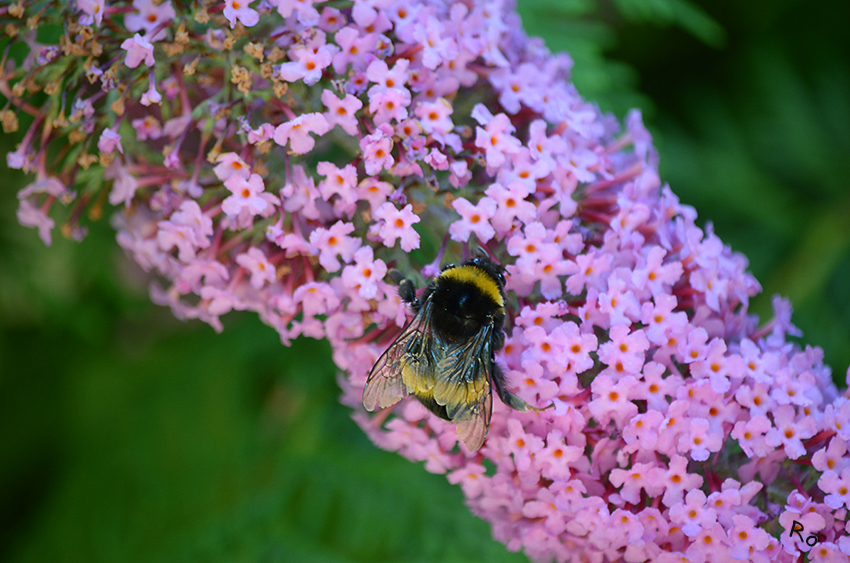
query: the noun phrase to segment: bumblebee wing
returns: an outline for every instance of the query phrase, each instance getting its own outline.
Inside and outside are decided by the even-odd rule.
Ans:
[[[445,406],[448,419],[458,423],[457,433],[470,451],[478,449],[482,445],[488,429],[492,412],[491,376],[492,360],[491,334],[493,326],[486,326],[473,338],[462,344],[448,346],[437,368],[437,374],[433,390],[433,396],[436,403]]]
[[[480,449],[486,438],[492,414],[492,407],[493,403],[492,394],[490,392],[481,404],[481,409],[471,415],[471,417],[461,421],[457,424],[456,431],[459,438],[470,452]]]
[[[431,389],[434,384],[434,375],[440,354],[440,347],[431,330],[431,304],[428,300],[401,333],[376,362],[369,375],[363,394],[363,405],[369,411],[390,407],[411,393]]]

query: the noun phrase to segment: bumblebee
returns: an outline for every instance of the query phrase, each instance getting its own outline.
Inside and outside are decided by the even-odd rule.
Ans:
[[[505,294],[504,269],[484,256],[469,260],[458,266],[451,264],[445,266],[437,278],[431,281],[417,299],[415,285],[395,269],[389,274],[399,287],[399,296],[416,314],[373,366],[363,392],[363,405],[369,411],[390,407],[411,394],[437,416],[457,424],[456,433],[469,451],[475,451],[482,446],[487,434],[492,414],[492,393],[494,389],[503,403],[514,409],[524,411],[529,405],[508,390],[505,376],[495,361],[495,353],[504,346]]]

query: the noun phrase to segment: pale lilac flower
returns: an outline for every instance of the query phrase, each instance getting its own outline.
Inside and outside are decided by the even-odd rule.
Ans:
[[[291,149],[294,154],[304,154],[312,150],[315,145],[315,141],[309,134],[314,133],[320,136],[326,134],[330,127],[323,114],[319,113],[312,113],[299,116],[285,123],[278,125],[274,134],[274,139],[277,144],[284,146],[289,143]]]
[[[230,23],[231,28],[235,27],[237,20],[247,27],[253,27],[259,22],[259,13],[255,10],[249,7],[254,0],[225,0],[225,7],[222,14],[227,18]]]
[[[391,168],[395,162],[391,152],[393,147],[392,134],[392,128],[386,123],[379,126],[374,133],[363,138],[360,142],[360,147],[363,152],[365,168],[366,173],[370,175],[378,174],[381,170]]]
[[[354,224],[338,221],[328,229],[318,228],[310,234],[310,244],[318,250],[320,263],[328,272],[334,272],[340,270],[340,259],[347,264],[353,259],[355,251],[360,247],[361,241],[348,235],[354,231]]]
[[[331,64],[336,47],[331,45],[323,45],[315,50],[310,48],[299,46],[294,49],[292,57],[293,61],[281,64],[280,69],[280,77],[289,82],[293,82],[299,80],[303,80],[305,84],[310,85],[315,84],[321,78],[323,70]]]
[[[125,208],[129,208],[138,188],[138,181],[119,160],[115,160],[107,168],[104,172],[104,177],[108,179],[113,179],[114,181],[109,197],[110,204],[115,205],[123,203]]]
[[[133,0],[133,7],[139,12],[132,12],[125,15],[124,19],[124,23],[129,31],[137,32],[142,30],[146,30],[146,35],[158,27],[162,24],[174,19],[176,14],[172,6],[171,0],[167,0],[156,4],[151,0]],[[159,41],[165,39],[166,35],[164,27],[155,35],[149,38],[150,41]]]
[[[253,287],[258,290],[262,288],[266,283],[273,283],[275,280],[275,268],[268,260],[262,251],[256,248],[251,248],[245,253],[239,254],[235,259],[237,264],[250,272],[250,282]]]
[[[77,0],[77,8],[82,11],[98,26],[102,23],[103,13],[104,15],[105,1],[103,0]]]
[[[220,181],[225,182],[233,176],[239,176],[246,180],[250,177],[251,173],[250,169],[241,157],[235,153],[229,152],[218,156],[217,161],[217,165],[213,168],[213,172]]]
[[[143,62],[148,66],[154,65],[153,46],[149,40],[138,33],[136,33],[133,38],[127,39],[122,43],[121,48],[127,51],[125,59],[125,64],[130,68],[136,68]]]
[[[356,289],[361,296],[366,299],[374,298],[377,294],[378,288],[377,282],[383,279],[387,271],[386,265],[382,260],[374,258],[372,247],[361,247],[354,254],[354,264],[346,266],[343,270],[342,276],[342,280],[345,286],[352,289]]]
[[[103,153],[110,154],[117,148],[119,153],[123,153],[123,148],[121,144],[121,135],[112,129],[108,128],[102,132],[97,145],[99,150]]]
[[[37,228],[41,239],[46,246],[50,246],[52,243],[51,231],[55,225],[53,219],[49,218],[44,212],[37,208],[28,199],[20,199],[16,216],[19,223],[24,226]]]
[[[131,124],[136,131],[138,141],[144,141],[149,139],[154,140],[158,139],[162,135],[162,130],[159,122],[153,115],[149,115],[144,118],[132,120]]]
[[[392,203],[386,202],[373,212],[374,218],[379,221],[377,232],[384,245],[390,247],[395,245],[396,240],[400,240],[400,245],[403,250],[408,252],[419,247],[420,238],[418,233],[413,229],[413,225],[419,222],[420,218],[413,212],[410,203],[399,211]]]
[[[265,210],[268,204],[267,202],[261,195],[265,188],[263,180],[261,176],[257,174],[253,174],[247,179],[240,175],[231,175],[224,183],[225,187],[233,194],[222,201],[222,209],[228,216],[235,217],[245,210],[252,215],[258,214]]]
[[[497,203],[489,197],[484,197],[479,200],[478,204],[474,205],[464,198],[458,198],[452,202],[452,206],[461,216],[460,220],[453,222],[449,230],[451,238],[456,241],[466,241],[473,232],[481,243],[485,243],[495,236],[495,231],[489,222],[497,212]]]
[[[341,100],[330,90],[324,90],[321,97],[323,104],[329,109],[324,114],[330,129],[338,125],[350,135],[357,135],[359,131],[355,114],[363,105],[359,99],[350,94],[346,94],[345,98]]]

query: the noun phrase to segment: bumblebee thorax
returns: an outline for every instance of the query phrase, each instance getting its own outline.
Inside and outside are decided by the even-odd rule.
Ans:
[[[481,330],[489,326],[500,331],[504,318],[504,296],[502,287],[492,276],[482,269],[469,265],[464,265],[446,270],[437,278],[434,290],[431,295],[432,305],[432,327],[441,337],[450,342],[462,341],[473,337]]]

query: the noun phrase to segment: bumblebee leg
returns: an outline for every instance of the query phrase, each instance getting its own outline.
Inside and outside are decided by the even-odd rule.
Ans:
[[[412,281],[404,277],[404,275],[399,271],[395,269],[391,269],[388,274],[391,280],[398,285],[398,294],[400,299],[411,307],[414,311],[418,310],[418,301],[416,297],[416,289]]]
[[[497,363],[494,360],[491,364],[491,376],[493,385],[501,401],[506,405],[518,411],[525,411],[530,408],[534,409],[519,397],[513,393],[507,390],[507,386],[506,377]]]

